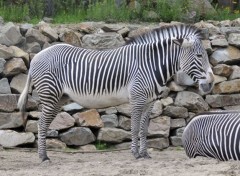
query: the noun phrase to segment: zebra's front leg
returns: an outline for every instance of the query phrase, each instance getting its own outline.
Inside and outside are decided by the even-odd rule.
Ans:
[[[140,140],[140,148],[139,153],[141,158],[151,158],[147,151],[147,137],[149,121],[149,117],[151,113],[154,103],[155,102],[152,102],[148,104],[147,103],[146,107],[143,112],[142,115],[140,123],[140,130],[139,134]]]

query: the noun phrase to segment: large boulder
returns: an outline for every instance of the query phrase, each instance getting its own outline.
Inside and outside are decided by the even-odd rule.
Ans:
[[[61,134],[60,133],[60,137],[61,141],[62,141],[68,145],[85,145],[91,143],[95,141],[95,137],[90,129],[85,127],[74,127],[65,132]]]
[[[22,126],[23,124],[22,114],[18,112],[16,113],[0,113],[0,129],[7,129],[16,128]],[[25,116],[26,118],[27,113]]]
[[[83,36],[82,39],[82,45],[84,48],[99,49],[104,49],[115,48],[123,45],[125,42],[123,38],[120,34],[112,32],[113,33],[104,33],[88,34]]]
[[[129,131],[121,130],[123,129],[111,128],[101,128],[99,131],[97,138],[97,140],[111,143],[118,143],[128,140],[132,139],[131,138],[131,133]]]
[[[1,75],[4,69],[4,66],[6,62],[5,59],[1,58],[0,59],[0,73]]]
[[[36,120],[28,120],[26,124],[25,131],[27,132],[38,133],[38,121]]]
[[[175,100],[175,105],[177,106],[181,106],[185,107],[191,111],[195,112],[199,112],[206,111],[210,108],[209,107],[208,105],[200,95],[193,92],[188,91],[184,91],[182,92],[178,92],[178,93]]]
[[[25,36],[26,38],[26,42],[29,43],[36,42],[40,44],[42,47],[43,45],[43,44],[50,41],[50,39],[42,34],[40,31],[32,28],[30,28],[27,32]]]
[[[27,71],[27,68],[24,62],[21,58],[14,58],[10,59],[10,60],[6,62],[3,72],[6,77],[8,77],[16,75]]]
[[[14,94],[15,93],[22,93],[23,90],[27,81],[27,79],[28,75],[21,73],[16,76],[12,78],[14,79],[11,80],[10,86]],[[33,92],[32,91],[32,83],[31,86],[29,88],[29,93]]]
[[[11,91],[9,83],[7,78],[3,78],[1,79],[0,80],[0,94],[11,94]]]
[[[167,137],[169,136],[170,128],[170,117],[166,116],[160,116],[156,118],[150,120],[148,130],[148,136],[155,137]]]
[[[240,79],[237,79],[233,80],[222,82],[218,84],[215,85],[212,92],[215,94],[220,94],[229,93],[227,94],[235,93],[239,93],[240,91]]]
[[[238,33],[232,33],[230,34],[229,35],[228,40],[229,44],[233,45],[239,48],[240,48],[240,34]]]
[[[166,107],[165,107],[163,111],[163,115],[164,115],[174,118],[187,118],[188,116],[188,109],[184,107],[172,106],[168,106]]]
[[[111,114],[107,115],[102,115],[101,118],[103,122],[104,126],[104,127],[108,127],[110,128],[113,127],[111,128],[118,127],[119,122],[118,121],[118,116],[115,114]]]
[[[48,37],[51,41],[52,42],[53,42],[57,41],[58,37],[58,35],[56,31],[57,30],[55,30],[48,24],[43,22],[39,22],[42,24],[38,24],[39,29],[42,34]]]
[[[4,147],[13,147],[24,144],[33,143],[35,139],[35,138],[34,134],[30,132],[24,133],[19,133],[15,131],[9,130],[0,130],[0,145],[2,145]]]
[[[216,108],[227,106],[239,105],[240,99],[240,94],[236,94],[224,95],[220,95],[216,94],[218,95],[207,95],[206,97],[206,101],[211,107]]]
[[[130,131],[131,129],[131,119],[128,117],[121,115],[119,117],[119,127],[127,131]]]
[[[83,37],[80,34],[74,31],[70,30],[66,30],[62,32],[61,32],[59,36],[60,40],[61,41],[65,43],[71,44],[71,45],[80,47],[81,45],[82,47],[82,43],[80,38]]]
[[[20,32],[19,28],[18,28],[11,22],[10,22],[6,24],[1,28],[0,29],[0,44],[6,45],[7,46],[16,45],[20,43],[24,40]]]

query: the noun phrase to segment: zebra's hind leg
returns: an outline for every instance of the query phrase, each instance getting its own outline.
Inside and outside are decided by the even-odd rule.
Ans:
[[[147,104],[143,111],[140,123],[140,129],[139,133],[140,139],[140,148],[139,153],[141,158],[151,158],[147,151],[147,137],[149,121],[149,117],[151,113],[154,103],[155,102],[150,102],[152,103]]]

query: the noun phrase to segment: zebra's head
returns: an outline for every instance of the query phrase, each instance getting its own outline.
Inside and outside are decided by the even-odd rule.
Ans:
[[[174,40],[174,43],[180,46],[181,48],[179,56],[179,62],[180,69],[177,73],[176,75],[178,76],[178,74],[182,72],[186,74],[185,79],[183,76],[182,78],[177,80],[178,83],[188,85],[192,85],[197,84],[199,88],[201,94],[205,94],[210,92],[212,90],[214,83],[214,79],[213,74],[205,48],[204,48],[200,38],[196,38],[196,36],[187,36],[189,37]],[[187,78],[190,77],[191,79]]]

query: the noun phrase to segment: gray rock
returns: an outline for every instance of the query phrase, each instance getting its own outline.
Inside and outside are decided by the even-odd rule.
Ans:
[[[21,24],[20,27],[20,31],[23,36],[25,36],[25,35],[29,29],[33,28],[33,24],[25,23],[26,24]]]
[[[117,24],[104,24],[104,25],[101,29],[106,32],[117,32],[124,28],[125,28],[125,26]]]
[[[11,94],[11,91],[9,83],[7,78],[3,78],[1,79],[0,80],[0,94]]]
[[[38,133],[38,121],[36,120],[28,120],[26,124],[25,132],[26,131],[27,132]]]
[[[65,31],[59,35],[60,41],[70,44],[74,46],[80,46],[78,47],[82,46],[82,43],[80,39],[82,36],[79,34],[71,30],[66,30],[68,31]]]
[[[232,70],[233,70],[231,75],[229,77],[230,80],[237,79],[239,79],[240,77],[240,67],[236,65],[234,65],[233,67],[232,65]]]
[[[178,128],[172,131],[174,132],[172,133],[173,135],[178,137],[182,137],[183,132],[185,128],[186,127],[180,127],[182,128]]]
[[[202,21],[200,22],[194,24],[194,25],[199,28],[202,28],[210,30],[209,31],[210,36],[215,35],[220,33],[220,28],[212,24],[212,23]],[[194,0],[196,1],[198,0]]]
[[[27,71],[27,68],[24,62],[21,58],[12,58],[12,59],[6,62],[5,67],[3,71],[4,75],[7,77],[13,76]]]
[[[148,136],[155,137],[167,137],[169,136],[170,126],[170,117],[166,116],[161,116],[154,119],[151,119],[149,123],[148,132]]]
[[[221,33],[223,33],[229,35],[231,33],[240,33],[240,27],[221,27],[220,29]]]
[[[127,117],[120,115],[119,118],[119,127],[127,131],[130,131],[131,129],[131,119],[128,117]]]
[[[82,126],[89,127],[100,128],[104,126],[102,119],[101,119],[99,114],[96,109],[92,109],[84,112],[74,114],[73,117],[75,119],[77,126]]]
[[[200,95],[193,92],[185,91],[181,92],[178,92],[177,96],[175,100],[175,105],[177,106],[181,106],[185,107],[189,110],[195,112],[200,112],[205,111],[209,109],[209,107],[208,105]]]
[[[131,115],[131,105],[129,104],[121,104],[123,105],[116,106],[118,112],[123,115],[130,117]]]
[[[68,145],[85,145],[95,141],[95,137],[90,129],[85,127],[74,127],[65,132],[61,134],[60,135],[60,140],[67,144]]]
[[[208,40],[202,40],[203,45],[205,49],[209,55],[212,54],[213,50],[211,44],[212,43]]]
[[[61,141],[57,139],[46,139],[46,145],[47,149],[66,149],[67,147],[67,145]]]
[[[219,64],[212,68],[214,74],[217,75],[225,77],[229,77],[232,73],[233,71],[232,67],[224,64]]]
[[[163,106],[161,101],[159,100],[158,100],[154,102],[153,108],[150,115],[150,118],[153,118],[157,117],[162,114],[162,111],[163,107],[161,106]]]
[[[11,57],[22,58],[24,62],[26,65],[27,66],[28,66],[30,62],[29,58],[29,54],[21,49],[15,46],[11,46],[9,47],[8,48],[10,52],[11,50]]]
[[[227,94],[235,93],[239,93],[240,91],[240,79],[234,79],[236,80],[232,80],[219,83],[215,85],[212,91],[215,94],[220,94],[229,93]]]
[[[49,137],[54,138],[58,138],[59,134],[57,130],[48,130],[46,136]]]
[[[166,107],[165,107],[163,111],[163,115],[164,115],[174,118],[187,118],[188,116],[188,109],[184,107],[172,106],[168,106]]]
[[[11,22],[9,22],[3,26],[0,31],[0,44],[6,45],[7,46],[16,45],[22,42],[23,42],[23,38],[20,32],[19,28],[18,28]]]
[[[231,94],[227,95],[207,95],[206,98],[206,102],[213,108],[223,107],[228,106],[239,105],[240,99],[240,94]]]
[[[126,149],[130,149],[131,147],[131,142],[125,142],[117,144],[114,145],[114,149],[120,149],[121,150]]]
[[[117,112],[118,112],[116,107],[108,107],[110,108],[97,109],[97,110],[99,113],[110,114],[117,114]]]
[[[64,109],[62,110],[66,112],[79,111],[83,109],[83,107],[76,103],[71,103],[69,104],[68,104],[62,107]]]
[[[229,20],[223,20],[225,21],[220,21],[220,26],[223,27],[230,27],[231,25],[231,21]]]
[[[227,78],[222,76],[214,75],[214,84],[215,84],[226,81],[227,79]]]
[[[229,33],[228,41],[230,45],[233,45],[239,48],[240,48],[240,34],[238,33],[231,33],[230,35]]]
[[[51,26],[46,23],[40,26],[39,27],[40,32],[43,32],[41,33],[48,37],[51,41],[52,42],[57,41],[58,37],[58,35],[56,31],[52,28],[51,27]]]
[[[56,130],[69,129],[67,128],[73,127],[75,123],[75,119],[72,116],[65,112],[62,112],[60,113],[56,116],[52,122],[49,127],[49,129]]]
[[[131,133],[121,129],[113,128],[101,128],[99,131],[97,138],[97,140],[111,143],[119,143],[124,141],[132,139],[131,138]]]
[[[170,128],[173,129],[184,127],[186,126],[186,122],[185,119],[171,119],[170,124]]]
[[[88,145],[81,146],[77,148],[79,150],[85,152],[92,152],[97,151],[97,149],[95,145],[91,144],[86,144]]]
[[[161,150],[169,147],[169,142],[168,138],[157,138],[153,139],[148,139],[147,142],[147,146],[150,148],[158,149]]]
[[[0,59],[0,73],[1,75],[4,69],[4,66],[6,62],[5,59],[1,58]]]
[[[178,85],[175,81],[171,81],[170,83],[169,81],[168,87],[169,87],[171,91],[177,92],[182,91],[186,89],[186,86],[184,86]]]
[[[179,146],[183,146],[182,142],[182,138],[177,136],[171,136],[170,139],[171,145],[176,147]]]
[[[12,112],[17,109],[17,96],[13,94],[0,94],[0,111],[5,112]]]
[[[22,114],[18,112],[16,113],[0,113],[0,129],[7,129],[16,128],[22,126],[23,124]],[[26,113],[25,118],[27,115]]]
[[[214,66],[220,63],[229,64],[235,64],[240,63],[240,50],[239,50],[236,48],[232,46],[230,46],[226,48],[220,48],[213,52],[213,53],[210,57],[210,61]]]
[[[25,133],[19,133],[15,131],[9,130],[0,130],[0,145],[2,145],[4,147],[14,147],[22,144],[33,143],[35,139],[35,135],[34,137],[33,133],[29,132]]]
[[[27,79],[28,75],[24,74],[21,73],[14,77],[13,78],[10,84],[10,86],[12,90],[12,92],[17,93],[22,93],[23,90],[25,86]],[[33,92],[32,91],[32,86],[30,86],[29,89],[29,93]]]
[[[39,43],[35,42],[30,42],[32,43],[27,43],[25,47],[27,52],[30,53],[39,53],[42,49],[41,50],[41,45]]]
[[[240,27],[240,18],[238,18],[232,21],[232,26],[235,26]]]
[[[113,128],[118,126],[118,116],[116,114],[112,114],[110,115],[102,115],[101,118],[104,124],[104,127]]]
[[[31,111],[30,113],[29,111],[29,116],[34,119],[39,119],[41,114],[41,112],[35,111]]]
[[[120,34],[116,33],[99,33],[95,34],[88,34],[83,36],[82,41],[82,45],[84,48],[99,49],[104,49],[113,48],[121,46],[125,43],[123,38]]]
[[[27,31],[27,32],[25,36],[26,38],[26,42],[29,43],[36,42],[40,44],[42,47],[45,42],[49,42],[49,39],[45,36],[38,30],[31,28]]]
[[[161,99],[161,103],[162,101],[163,106],[165,106],[165,107],[170,105],[173,104],[173,99],[170,97],[165,98]]]
[[[13,58],[13,52],[11,48],[4,45],[1,45],[0,43],[0,58],[7,59],[11,58],[12,56]]]
[[[212,46],[215,47],[227,47],[228,45],[228,41],[224,38],[217,38],[219,39],[215,39],[211,41]]]

